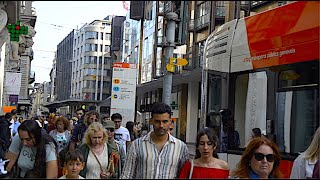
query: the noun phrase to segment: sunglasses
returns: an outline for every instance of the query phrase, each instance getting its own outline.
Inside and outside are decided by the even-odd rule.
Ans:
[[[267,160],[269,162],[274,162],[275,159],[275,155],[273,154],[269,154],[265,155],[261,153],[254,153],[254,156],[257,161],[262,161],[264,158],[265,156]]]
[[[114,132],[114,128],[106,128],[107,131]]]

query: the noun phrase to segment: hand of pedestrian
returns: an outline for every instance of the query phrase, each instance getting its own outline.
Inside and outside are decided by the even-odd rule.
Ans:
[[[103,179],[109,179],[111,177],[111,173],[109,172],[101,172],[100,174],[100,178]]]

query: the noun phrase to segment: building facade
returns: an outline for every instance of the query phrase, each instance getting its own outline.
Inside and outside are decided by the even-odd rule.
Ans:
[[[75,31],[73,30],[57,45],[56,60],[56,70],[55,74],[57,78],[56,79],[56,87],[57,85],[56,92],[56,100],[60,101],[69,99],[71,94],[71,83],[72,67],[71,63],[73,58],[74,52],[74,41]]]
[[[111,84],[110,80],[111,72],[111,67],[112,61],[110,57],[111,33],[111,28],[112,18],[108,19],[102,20],[95,20],[89,24],[85,24],[75,35],[74,40],[74,50],[72,64],[71,99],[92,100],[101,101],[105,99],[110,96],[110,88]]]
[[[14,1],[8,2],[4,1],[0,3],[1,18],[2,17],[0,24],[0,34],[1,38],[0,42],[1,60],[1,66],[0,70],[2,75],[0,78],[0,100],[0,107],[10,106],[14,106],[22,116],[26,118],[28,116],[31,104],[30,101],[29,91],[31,87],[30,84],[34,82],[35,78],[35,73],[31,71],[31,62],[33,59],[33,52],[32,47],[33,43],[33,38],[37,32],[34,29],[37,16],[35,10],[32,6],[32,1]],[[20,25],[20,27],[27,27],[28,31],[24,34],[20,34],[18,41],[13,41],[10,37],[10,33],[6,25]],[[11,79],[15,79],[17,81],[11,81]],[[2,110],[1,113],[5,113]]]

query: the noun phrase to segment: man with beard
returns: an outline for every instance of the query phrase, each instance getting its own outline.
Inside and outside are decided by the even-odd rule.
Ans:
[[[178,177],[179,172],[184,164],[187,160],[189,155],[188,149],[185,143],[178,139],[172,136],[168,131],[170,127],[171,123],[171,108],[167,104],[159,102],[160,103],[156,103],[152,106],[150,124],[152,124],[154,130],[149,132],[147,135],[133,141],[130,148],[127,154],[127,159],[120,179],[173,179]]]

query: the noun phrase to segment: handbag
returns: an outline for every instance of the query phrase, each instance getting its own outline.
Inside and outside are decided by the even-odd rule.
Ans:
[[[189,178],[187,179],[191,179],[192,177],[193,170],[194,166],[194,163],[192,159],[190,160],[191,166],[191,168],[189,174]]]

